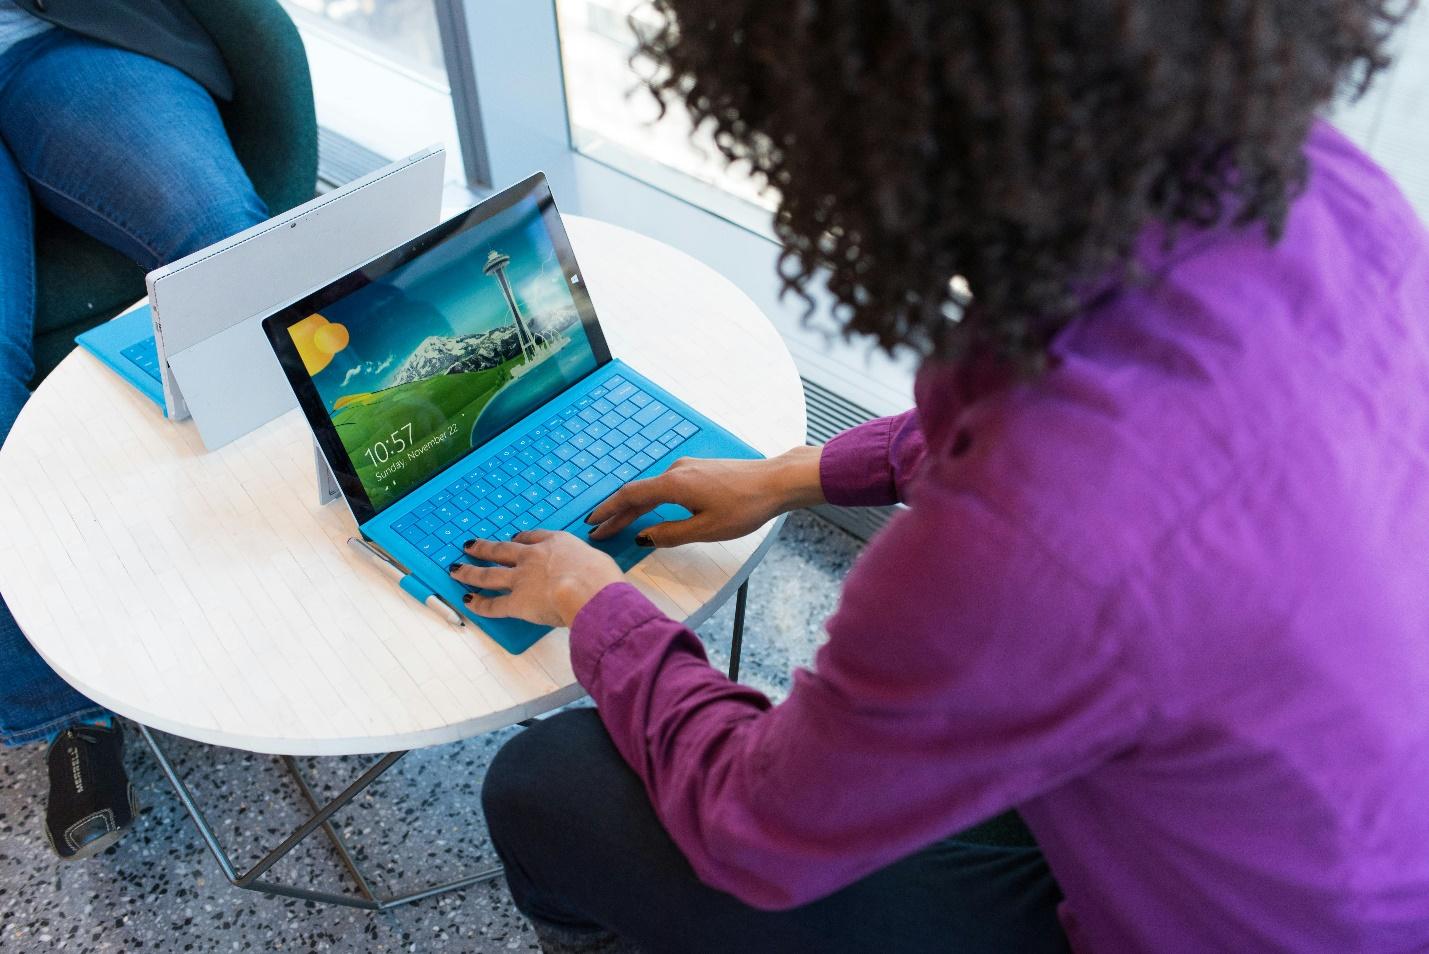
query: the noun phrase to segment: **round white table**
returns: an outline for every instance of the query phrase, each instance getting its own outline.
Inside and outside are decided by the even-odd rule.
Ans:
[[[49,375],[24,408],[0,454],[0,590],[24,633],[49,664],[80,692],[142,726],[212,744],[281,755],[391,753],[458,740],[531,718],[582,696],[571,669],[566,631],[552,632],[521,656],[510,656],[473,625],[456,628],[414,602],[345,542],[356,526],[342,503],[318,506],[311,433],[296,409],[216,452],[206,452],[191,422],[168,423],[154,406],[85,351],[77,350]],[[683,252],[611,224],[568,216],[568,231],[612,352],[767,455],[804,443],[805,409],[799,375],[779,335],[757,307],[729,281]],[[776,522],[740,540],[657,551],[627,574],[630,581],[669,614],[697,626],[735,592],[774,541]],[[150,733],[146,734],[202,832],[205,824]],[[230,869],[209,832],[204,835],[235,885],[274,888]],[[317,811],[298,841],[332,814]]]

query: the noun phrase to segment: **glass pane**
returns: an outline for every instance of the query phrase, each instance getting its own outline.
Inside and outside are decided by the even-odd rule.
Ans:
[[[327,30],[376,56],[381,57],[445,83],[446,74],[433,0],[282,0],[283,4],[300,24]]]
[[[434,0],[281,0],[302,34],[311,67],[319,124],[384,157],[397,158],[437,142],[446,145],[448,176],[459,176],[462,168],[455,121]]]
[[[766,209],[773,209],[776,197],[772,191],[762,193],[739,167],[727,168],[706,133],[696,133],[692,139],[688,116],[674,104],[659,123],[652,122],[659,112],[654,98],[645,91],[629,61],[635,43],[628,17],[643,15],[644,0],[556,0],[569,118],[575,147],[583,153],[735,219],[767,223]],[[742,216],[733,206],[746,206]]]

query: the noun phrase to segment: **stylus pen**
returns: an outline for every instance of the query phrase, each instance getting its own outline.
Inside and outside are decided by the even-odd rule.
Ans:
[[[389,556],[363,539],[356,537],[348,537],[348,543],[374,560],[381,569],[401,588],[403,581],[410,575]],[[465,621],[439,594],[431,593],[423,600],[424,604],[436,612],[451,625],[465,627]]]

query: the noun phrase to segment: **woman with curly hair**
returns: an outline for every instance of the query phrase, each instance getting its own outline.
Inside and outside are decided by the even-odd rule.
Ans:
[[[506,566],[462,572],[506,595],[471,598],[478,611],[570,626],[573,667],[599,708],[554,716],[511,740],[492,764],[483,797],[513,896],[549,951],[1424,951],[1429,932],[1429,237],[1389,178],[1317,115],[1342,89],[1362,89],[1385,64],[1386,37],[1406,10],[1377,0],[799,0],[656,0],[659,25],[640,36],[654,92],[711,128],[720,151],[776,190],[782,276],[793,292],[824,284],[845,332],[921,356],[916,409],[766,462],[688,461],[619,492],[590,516],[608,534],[662,501],[682,503],[694,517],[650,530],[652,546],[732,538],[800,505],[905,505],[853,567],[815,663],[779,706],[709,667],[697,638],[626,585],[611,561],[568,535],[538,533],[469,550]],[[994,844],[968,827],[1015,807],[1036,842]]]

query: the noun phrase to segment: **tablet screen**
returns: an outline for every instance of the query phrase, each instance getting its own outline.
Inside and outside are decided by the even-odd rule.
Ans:
[[[556,213],[543,189],[488,217],[448,230],[392,268],[367,269],[350,292],[313,303],[322,306],[287,325],[286,331],[374,513],[380,511],[603,364],[587,330],[595,323],[560,231],[561,255],[547,222]]]

